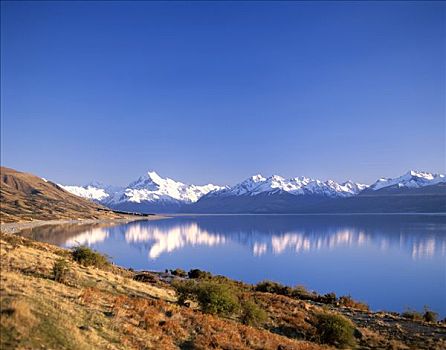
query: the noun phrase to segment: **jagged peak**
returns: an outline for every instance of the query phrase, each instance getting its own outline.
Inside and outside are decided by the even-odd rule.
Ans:
[[[416,177],[428,179],[432,179],[436,176],[439,176],[436,174],[434,174],[427,172],[413,170],[409,170],[405,175],[406,176]]]
[[[446,177],[442,174],[434,174],[427,172],[422,171],[410,170],[403,175],[399,177],[393,178],[381,178],[379,179],[369,187],[374,190],[378,190],[387,187],[395,186],[402,187],[419,187],[441,183],[446,182]]]
[[[262,193],[277,193],[281,191],[296,195],[319,195],[331,197],[347,197],[356,195],[367,187],[372,191],[391,186],[413,188],[433,185],[446,182],[445,176],[441,174],[434,174],[415,170],[411,170],[397,178],[380,178],[374,184],[370,186],[349,180],[341,183],[331,180],[319,180],[304,176],[296,177],[288,179],[278,175],[273,175],[266,178],[260,174],[256,174],[233,186],[217,186],[212,184],[202,185],[190,185],[167,178],[162,178],[155,170],[149,170],[146,174],[124,188],[115,188],[96,181],[90,183],[81,189],[75,186],[67,187],[75,194],[97,198],[103,197],[105,202],[133,201],[138,202],[143,201],[172,200],[186,202],[195,202],[205,195],[214,196],[233,196],[256,195]]]
[[[164,180],[157,172],[153,170],[149,170],[148,172],[147,170],[147,176],[153,180],[158,180],[158,181],[160,180]]]
[[[257,182],[261,182],[266,180],[267,179],[260,174],[255,174],[257,175],[254,175],[248,178],[247,181]]]
[[[273,175],[268,178],[269,179],[273,181],[282,181],[286,179],[281,176],[277,175]]]

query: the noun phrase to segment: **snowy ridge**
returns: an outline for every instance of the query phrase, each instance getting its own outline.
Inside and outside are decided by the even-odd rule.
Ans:
[[[82,186],[72,186],[58,185],[64,189],[78,196],[99,202],[107,206],[115,207],[127,203],[159,203],[188,204],[194,203],[203,197],[210,198],[241,196],[255,196],[261,194],[275,194],[286,193],[298,196],[318,196],[330,198],[343,198],[355,196],[364,190],[375,191],[388,187],[409,188],[418,188],[442,183],[446,183],[446,175],[423,172],[410,171],[399,177],[391,179],[382,177],[370,186],[350,181],[339,183],[332,180],[324,181],[301,176],[287,179],[277,175],[267,177],[257,174],[233,186],[220,186],[211,184],[203,185],[190,185],[167,178],[163,178],[153,171],[149,172],[123,188],[110,186],[95,182]]]
[[[169,178],[163,178],[153,171],[149,171],[146,175],[142,176],[137,180],[128,185],[128,187],[116,193],[105,203],[114,205],[124,201],[139,203],[147,201],[151,202],[162,201],[176,201],[186,203],[191,203],[195,202],[204,195],[212,191],[221,189],[222,187],[210,184],[202,186],[190,185],[175,181]]]
[[[274,193],[287,192],[294,195],[318,195],[330,197],[346,197],[355,195],[366,188],[367,185],[356,183],[350,181],[340,184],[331,180],[325,181],[317,180],[305,177],[299,177],[288,179],[276,175],[266,178],[261,175],[255,175],[240,183],[232,187],[225,188],[218,191],[211,192],[208,196],[237,196],[246,195],[253,196],[262,193]]]
[[[446,183],[446,179],[445,175],[441,174],[435,174],[424,172],[420,172],[411,170],[405,174],[399,177],[395,178],[382,178],[378,179],[375,183],[370,186],[370,189],[374,190],[378,190],[383,188],[395,186],[399,188],[418,188],[437,184],[442,183]]]
[[[110,196],[111,195],[104,190],[106,189],[101,188],[97,188],[89,185],[87,186],[69,186],[58,184],[58,186],[71,193],[80,197],[101,202]]]
[[[107,185],[100,182],[94,181],[84,186],[80,186],[64,185],[58,184],[58,186],[71,193],[81,197],[99,202],[102,202],[114,195],[118,191],[122,190],[122,188],[115,186]]]

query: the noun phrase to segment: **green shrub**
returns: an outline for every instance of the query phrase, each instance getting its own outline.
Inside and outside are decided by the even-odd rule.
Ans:
[[[292,291],[291,295],[294,297],[298,297],[302,295],[311,295],[311,292],[306,289],[305,286],[301,285],[298,285],[292,289]]]
[[[73,260],[84,266],[93,266],[98,268],[102,268],[110,264],[107,256],[101,254],[85,246],[80,246],[73,248],[72,253]]]
[[[297,299],[306,300],[318,301],[319,297],[320,297],[317,293],[309,291],[303,286],[295,286],[297,287],[292,288],[290,296]]]
[[[218,283],[211,281],[203,281],[197,282],[188,280],[186,281],[178,281],[172,284],[176,291],[178,296],[178,304],[184,304],[188,300],[192,300],[197,302],[203,312],[225,316],[230,316],[239,310],[239,301],[237,296],[233,289],[232,289],[227,285]]]
[[[174,270],[170,270],[170,273],[175,276],[181,277],[183,278],[188,276],[188,274],[182,269],[178,268]]]
[[[241,322],[244,324],[254,326],[261,326],[267,320],[268,316],[265,310],[258,305],[254,302],[250,300],[246,300],[241,302]]]
[[[192,279],[208,279],[212,277],[212,275],[210,272],[204,271],[197,269],[193,269],[188,272],[188,277]]]
[[[325,303],[330,304],[335,304],[337,302],[337,298],[335,293],[333,291],[332,293],[328,293],[326,294],[322,297]]]
[[[428,307],[426,307],[424,308],[425,312],[423,316],[423,319],[427,322],[437,322],[438,315],[439,314],[433,311],[428,309]]]
[[[65,283],[68,281],[70,269],[68,262],[64,259],[62,258],[57,260],[56,260],[53,266],[52,273],[53,271],[53,277],[55,281],[61,283]]]
[[[414,310],[412,310],[408,308],[400,315],[403,317],[412,320],[421,320],[423,319],[423,315],[421,313]]]
[[[174,281],[173,280],[172,285],[175,290],[177,294],[178,299],[178,303],[181,305],[185,305],[186,301],[189,300],[196,300],[196,298],[198,287],[196,281],[187,280],[185,281]]]
[[[327,344],[335,346],[339,348],[354,347],[356,342],[354,336],[355,332],[355,328],[350,320],[340,315],[333,314],[329,313],[322,313],[317,316],[317,332],[321,343]]]
[[[265,280],[260,282],[255,286],[255,290],[261,292],[265,292],[282,295],[291,295],[292,293],[292,288],[283,285],[279,283],[267,280]]]
[[[228,286],[212,282],[201,282],[197,291],[197,300],[202,310],[207,313],[228,316],[236,312],[239,306],[239,302],[237,297],[234,293]]]

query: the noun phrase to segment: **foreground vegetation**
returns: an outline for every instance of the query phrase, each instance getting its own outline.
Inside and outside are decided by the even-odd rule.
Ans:
[[[308,291],[301,287],[292,288],[268,281],[252,286],[197,270],[186,272],[179,269],[163,274],[136,272],[114,266],[106,257],[85,247],[78,247],[71,251],[12,235],[1,234],[1,257],[2,267],[0,296],[1,316],[1,333],[0,348],[5,349],[198,349],[311,349],[349,348],[372,349],[445,349],[446,327],[429,316],[419,318],[385,313],[371,313],[366,305],[347,297],[337,298],[335,294],[319,295]]]

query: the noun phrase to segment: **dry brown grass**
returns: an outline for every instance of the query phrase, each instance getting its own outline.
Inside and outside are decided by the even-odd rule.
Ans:
[[[117,219],[127,217],[124,215],[118,214],[100,205],[93,202],[74,195],[64,190],[55,184],[34,175],[17,171],[6,167],[0,167],[0,187],[1,213],[0,222],[7,223],[23,221],[42,220],[71,219]]]
[[[103,270],[71,263],[75,280],[65,284],[55,282],[52,278],[52,265],[62,255],[67,256],[62,249],[49,245],[7,235],[0,235],[2,268],[0,298],[3,311],[10,310],[2,313],[1,326],[1,348],[33,349],[43,347],[57,349],[210,349],[324,349],[325,347],[315,344],[289,339],[266,330],[249,327],[233,321],[208,315],[196,310],[178,306],[173,290],[165,287],[134,281],[130,272],[112,266],[110,270]]]
[[[134,281],[134,272],[111,265],[103,269],[82,266],[71,260],[69,252],[54,246],[11,235],[0,234],[0,257],[1,261],[0,300],[2,315],[0,325],[1,334],[0,349],[34,349],[43,347],[54,349],[260,349],[330,349],[315,342],[317,338],[317,315],[329,307],[280,295],[252,291],[245,286],[239,287],[244,299],[253,300],[267,312],[268,318],[257,328],[244,325],[234,319],[221,318],[203,313],[194,306],[190,308],[179,306],[173,288],[155,278],[144,282]],[[362,336],[358,344],[365,349],[441,349],[444,344],[439,338],[421,335],[414,342],[405,344],[405,335],[410,327],[427,327],[440,335],[443,330],[440,326],[415,324],[408,320],[397,337],[395,331],[377,326],[385,320],[377,314],[363,313],[370,316],[370,323],[360,329]],[[53,280],[52,264],[62,256],[70,262],[70,280],[65,283],[59,283]],[[353,317],[361,312],[346,308],[349,314]],[[333,305],[330,310],[337,313]]]
[[[365,303],[352,299],[351,296],[343,296],[339,298],[339,304],[342,306],[351,308],[363,311],[369,311],[369,306]]]
[[[160,343],[163,349],[176,349],[181,346],[188,346],[195,349],[276,349],[280,348],[287,349],[319,349],[326,348],[319,345],[306,342],[300,342],[277,335],[264,330],[242,325],[242,324],[202,313],[198,310],[194,310],[167,303],[162,300],[154,300],[121,296],[107,302],[112,305],[112,313],[115,323],[126,330],[126,341],[138,348],[145,346],[150,348]],[[100,300],[109,296],[95,297],[95,300]]]
[[[35,326],[37,321],[36,318],[31,311],[30,307],[27,301],[23,299],[15,299],[10,302],[9,305],[2,307],[2,322],[5,327],[12,328],[14,327],[16,332],[26,337],[30,336],[30,332]]]

